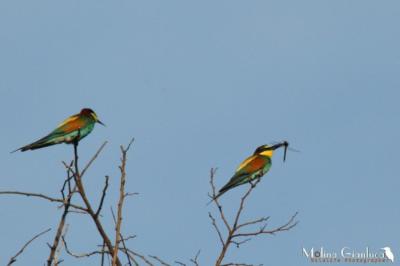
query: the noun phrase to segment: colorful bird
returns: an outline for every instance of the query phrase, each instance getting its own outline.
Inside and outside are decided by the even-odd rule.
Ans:
[[[229,190],[233,188],[246,183],[250,183],[255,180],[260,178],[268,172],[272,164],[271,160],[274,150],[275,150],[283,146],[285,148],[284,155],[284,162],[286,158],[286,151],[289,145],[287,141],[282,142],[271,146],[267,145],[263,145],[259,147],[255,150],[254,154],[243,161],[236,170],[235,173],[228,183],[220,189],[218,195],[212,200],[216,199]]]
[[[70,144],[77,143],[89,134],[93,129],[96,122],[104,126],[104,125],[98,118],[95,112],[89,108],[85,108],[80,111],[79,115],[78,113],[68,118],[64,121],[54,130],[50,134],[32,143],[22,147],[12,152],[12,153],[20,150],[23,152],[29,150],[33,150],[57,144],[62,143]]]

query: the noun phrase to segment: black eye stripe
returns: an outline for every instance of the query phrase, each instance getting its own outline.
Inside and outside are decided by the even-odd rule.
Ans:
[[[265,145],[258,147],[255,151],[254,153],[257,154],[263,152],[263,151],[272,150],[270,146],[266,146]]]

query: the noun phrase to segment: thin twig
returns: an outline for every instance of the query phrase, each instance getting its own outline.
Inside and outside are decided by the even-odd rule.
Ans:
[[[98,217],[101,211],[104,201],[106,194],[107,189],[109,184],[109,176],[105,176],[105,183],[102,193],[101,199],[97,210],[95,215],[97,216],[95,217]]]
[[[47,200],[51,202],[56,202],[61,203],[64,205],[67,203],[62,199],[51,197],[43,194],[37,193],[26,192],[16,191],[0,191],[0,195],[17,195],[30,197],[34,197],[43,199]],[[85,211],[86,213],[86,208],[83,207],[75,204],[70,204],[70,207],[80,210]]]
[[[105,253],[104,255],[105,247],[105,243],[103,240],[103,243],[101,251],[102,251],[101,258],[101,264],[99,265],[104,266],[104,257]]]
[[[122,243],[123,244],[123,248],[126,250],[127,248],[125,241],[125,240],[122,236],[121,234],[121,238],[120,240]],[[130,266],[132,266],[132,262],[130,258],[129,254],[126,253],[128,252],[125,252],[126,256],[127,256],[128,264]]]
[[[62,241],[65,247],[66,252],[71,256],[77,258],[89,257],[95,255],[103,255],[105,253],[109,253],[103,250],[100,251],[98,250],[90,252],[78,254],[71,251],[68,246],[67,242],[64,237],[62,237]]]
[[[216,220],[209,211],[209,217],[212,221],[212,225],[213,225],[217,233],[222,246],[224,246],[224,244],[225,244],[223,239],[222,234],[218,226],[217,225]]]
[[[82,178],[91,165],[97,158],[101,152],[107,144],[109,142],[105,141],[96,152],[89,161],[86,165],[82,171],[80,175],[81,177]]]
[[[171,266],[171,265],[162,260],[157,256],[153,255],[149,255],[150,258],[152,258],[160,263],[161,265],[166,266]]]
[[[146,265],[150,266],[154,266],[154,264],[148,260],[145,256],[138,253],[129,249],[120,248],[121,251],[125,252],[130,255],[133,260],[135,256],[141,259]]]
[[[201,250],[199,250],[196,254],[194,258],[189,260],[196,266],[199,266],[198,259],[198,258],[200,254]]]
[[[211,196],[217,207],[219,211],[220,216],[228,231],[231,231],[231,228],[225,216],[221,205],[217,197],[216,189],[214,184],[214,180],[217,169],[218,168],[211,168],[210,173],[210,184],[212,188],[212,196]]]
[[[297,212],[293,215],[292,215],[290,219],[283,225],[278,227],[271,230],[265,230],[266,226],[266,224],[259,229],[258,231],[245,233],[238,233],[233,235],[232,238],[254,236],[262,234],[271,234],[273,235],[278,232],[288,231],[289,230],[296,226],[298,223],[298,221],[294,221],[294,220],[298,214],[298,212]]]
[[[8,266],[12,265],[15,261],[16,262],[18,256],[22,254],[29,244],[30,244],[35,240],[46,233],[50,231],[51,230],[50,228],[36,235],[23,245],[21,249],[10,259],[7,265]]]
[[[199,266],[200,265],[198,261],[198,260],[201,250],[198,250],[196,254],[193,258],[190,259],[190,262],[194,264],[195,266]],[[188,265],[180,261],[175,260],[174,263],[182,266],[186,266]]]

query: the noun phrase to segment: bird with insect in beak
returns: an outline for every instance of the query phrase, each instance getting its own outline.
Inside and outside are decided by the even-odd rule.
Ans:
[[[286,152],[289,145],[290,144],[286,141],[272,145],[263,145],[258,147],[252,155],[244,160],[239,166],[236,170],[233,176],[225,186],[220,189],[218,194],[214,197],[212,201],[218,198],[226,192],[231,189],[243,184],[247,183],[251,183],[265,175],[269,170],[272,164],[271,159],[275,150],[281,147],[284,147],[284,155],[283,162],[286,158]]]
[[[69,117],[65,120],[55,129],[50,133],[44,137],[32,143],[22,147],[12,152],[21,151],[33,150],[38,149],[49,146],[62,143],[71,144],[77,145],[79,141],[91,133],[94,127],[95,123],[98,123],[105,126],[98,118],[96,114],[93,110],[88,108],[84,108],[79,113]]]

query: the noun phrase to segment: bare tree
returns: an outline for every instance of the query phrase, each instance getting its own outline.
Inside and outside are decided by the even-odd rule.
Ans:
[[[60,257],[63,249],[67,255],[77,259],[82,259],[94,256],[100,256],[100,266],[143,265],[151,266],[160,265],[166,266],[179,265],[200,265],[200,250],[186,263],[177,260],[173,263],[169,263],[155,255],[144,255],[128,247],[128,241],[134,239],[136,235],[124,236],[122,230],[123,208],[126,198],[138,194],[126,192],[127,174],[126,170],[127,156],[134,139],[126,147],[120,146],[121,154],[119,185],[119,197],[116,206],[116,214],[111,206],[111,213],[114,223],[113,233],[108,232],[101,220],[104,203],[109,187],[110,177],[105,175],[104,185],[99,195],[99,205],[95,208],[92,203],[93,199],[88,198],[83,180],[84,175],[103,150],[107,143],[103,143],[81,171],[79,167],[78,143],[73,144],[74,149],[73,160],[69,163],[62,162],[66,171],[66,176],[60,191],[61,197],[56,197],[34,192],[8,191],[0,191],[0,195],[10,195],[31,197],[59,204],[63,210],[51,245],[48,244],[50,251],[46,262],[47,266],[57,266],[63,261]],[[221,248],[215,263],[216,266],[240,265],[249,266],[253,264],[239,263],[223,263],[226,258],[226,254],[231,246],[239,247],[254,237],[262,235],[269,235],[284,231],[288,231],[297,225],[296,213],[284,224],[275,228],[267,229],[267,223],[271,217],[262,217],[257,219],[241,222],[241,216],[245,208],[246,201],[260,180],[253,183],[242,197],[233,221],[228,220],[220,203],[216,196],[214,181],[216,170],[212,168],[210,172],[211,197],[218,211],[218,216],[208,213],[212,225],[217,233]],[[92,220],[93,224],[102,240],[101,244],[94,247],[89,251],[81,252],[73,251],[73,243],[67,240],[67,219],[69,214],[74,212],[82,214]],[[25,244],[10,260],[8,265],[13,264],[18,256],[22,254],[28,245],[51,229],[49,229],[36,235]],[[76,199],[80,199],[80,203],[76,203]],[[255,230],[255,226],[260,227]]]
[[[226,256],[226,254],[232,244],[239,248],[243,244],[251,240],[252,237],[269,234],[272,235],[284,231],[288,231],[298,224],[298,223],[295,219],[298,213],[293,214],[285,224],[275,228],[267,230],[267,223],[270,218],[269,216],[243,222],[240,221],[241,215],[244,209],[246,201],[256,186],[261,181],[258,179],[254,182],[250,184],[249,188],[241,198],[235,217],[232,222],[229,222],[225,214],[222,206],[217,197],[217,193],[214,181],[216,170],[212,168],[210,171],[210,175],[211,197],[217,208],[221,222],[226,230],[225,237],[223,232],[218,224],[216,219],[210,211],[208,214],[214,228],[218,235],[221,246],[221,250],[216,260],[215,266],[230,265],[249,265],[251,264],[239,263],[222,263]],[[253,226],[260,226],[260,228],[255,230]]]
[[[97,158],[108,142],[104,142],[82,170],[79,169],[78,143],[74,142],[74,160],[69,164],[62,162],[67,171],[67,175],[61,189],[61,198],[54,197],[40,193],[15,191],[0,191],[0,195],[12,195],[32,197],[62,204],[63,210],[52,244],[48,244],[50,251],[47,261],[48,266],[58,265],[60,263],[57,257],[57,253],[60,253],[62,248],[61,243],[68,254],[76,258],[80,258],[89,257],[93,255],[101,255],[104,265],[104,255],[108,256],[112,259],[111,266],[121,266],[122,264],[118,253],[119,249],[126,257],[128,265],[132,265],[132,261],[136,261],[135,257],[147,259],[142,255],[130,249],[126,246],[126,241],[133,238],[132,236],[124,238],[121,232],[121,227],[124,201],[127,196],[135,195],[137,193],[129,193],[125,192],[127,154],[133,142],[133,138],[126,148],[121,145],[121,152],[122,156],[119,168],[121,173],[120,180],[120,195],[117,207],[117,214],[115,230],[115,239],[113,244],[100,219],[109,183],[109,177],[105,176],[105,183],[100,197],[99,206],[95,209],[87,196],[85,187],[83,181],[83,177],[88,169]],[[66,222],[68,214],[72,212],[78,212],[84,214],[91,219],[103,241],[102,249],[86,253],[78,254],[71,252],[69,245],[66,240]],[[25,245],[16,256],[12,257],[9,264],[11,265],[32,241],[41,235],[40,233]],[[75,194],[83,201],[83,206],[73,203],[72,200]]]

